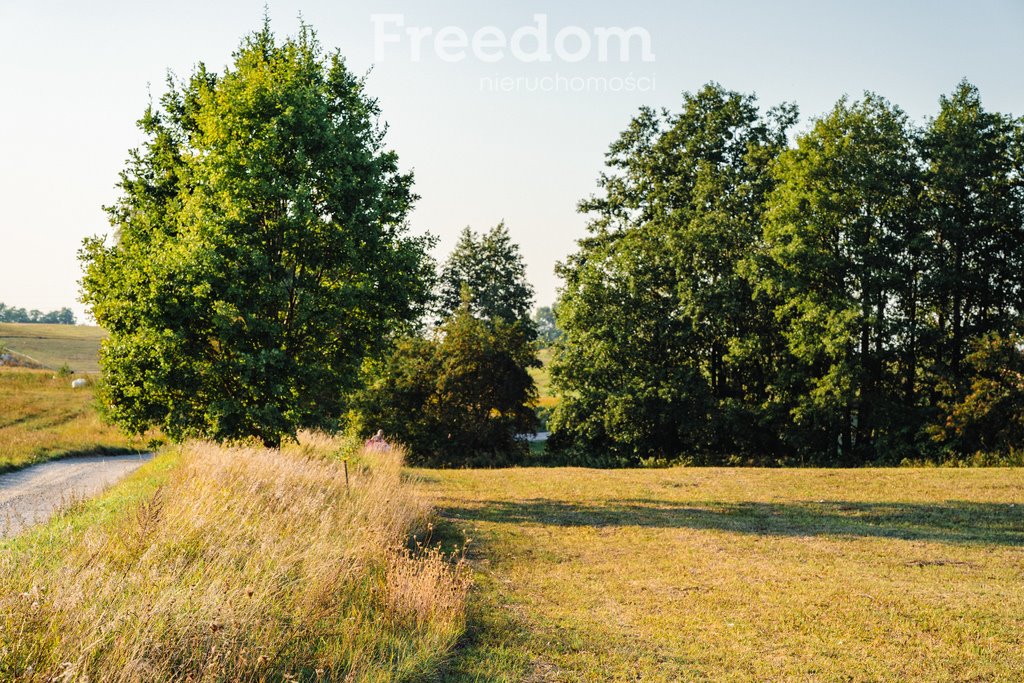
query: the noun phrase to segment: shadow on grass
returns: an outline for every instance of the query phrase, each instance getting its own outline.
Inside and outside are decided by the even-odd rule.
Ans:
[[[528,652],[529,628],[522,618],[509,609],[501,590],[496,588],[493,578],[478,572],[467,604],[466,629],[445,663],[432,679],[439,683],[458,683],[466,681],[481,683],[504,683],[511,680],[526,680],[525,674],[532,661]],[[485,559],[488,542],[467,544],[466,530],[459,520],[441,517],[436,522],[427,541],[427,545],[436,544],[447,554],[462,557],[474,564]]]
[[[522,501],[490,501],[479,507],[460,506],[442,507],[439,514],[451,520],[480,521],[520,525],[527,524],[573,527],[631,527],[710,529],[770,536],[840,536],[874,537],[961,543],[1024,546],[1024,505],[952,501],[943,503],[915,503],[832,501],[787,503],[715,502],[684,504],[648,499],[611,500],[604,504],[572,503],[548,499],[530,499]]]

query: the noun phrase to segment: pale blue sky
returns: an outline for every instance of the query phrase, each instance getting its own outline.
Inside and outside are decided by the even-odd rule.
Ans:
[[[437,256],[444,257],[463,225],[483,229],[504,218],[523,250],[541,305],[553,301],[558,283],[552,270],[584,232],[584,218],[575,213],[575,202],[592,191],[608,145],[642,104],[677,107],[680,93],[714,79],[730,89],[757,93],[763,106],[794,100],[806,121],[830,108],[841,95],[875,90],[903,107],[915,121],[935,113],[938,98],[965,76],[979,86],[987,108],[1024,115],[1024,1],[960,2],[534,2],[528,3],[271,0],[267,4],[277,34],[294,33],[299,13],[317,29],[324,46],[341,48],[355,72],[366,72],[374,61],[374,14],[403,14],[406,27],[457,27],[469,34],[492,24],[509,36],[540,13],[548,16],[550,41],[562,28],[639,27],[649,31],[655,61],[601,62],[595,56],[580,62],[521,63],[512,58],[486,64],[471,54],[457,64],[441,60],[427,41],[421,61],[411,60],[408,40],[388,47],[368,78],[368,90],[379,100],[403,167],[415,170],[420,201],[411,219],[415,231],[428,230],[442,237]],[[167,68],[184,75],[200,60],[219,72],[243,35],[259,26],[265,1],[93,2],[0,2],[0,274],[0,302],[45,310],[72,304],[78,315],[76,251],[83,237],[109,230],[101,206],[115,198],[114,186],[128,149],[140,141],[134,124],[147,102],[147,83],[159,95]],[[481,78],[535,78],[554,75],[653,78],[654,88],[646,92],[483,92]]]

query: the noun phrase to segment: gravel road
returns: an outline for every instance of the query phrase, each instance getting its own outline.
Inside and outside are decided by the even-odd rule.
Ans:
[[[0,476],[0,538],[13,536],[29,525],[43,522],[65,505],[94,495],[135,470],[152,457],[151,453],[134,455],[76,457],[48,462]]]

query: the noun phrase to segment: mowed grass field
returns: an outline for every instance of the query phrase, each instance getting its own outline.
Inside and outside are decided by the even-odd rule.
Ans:
[[[94,373],[99,371],[98,362],[98,352],[100,343],[106,335],[105,331],[96,326],[0,323],[0,347],[5,347],[48,368],[57,369],[66,364],[74,371],[80,373]]]
[[[1024,469],[892,469],[820,470],[722,469],[608,470],[539,469],[419,471],[425,492],[437,503],[453,544],[467,537],[477,582],[469,611],[469,630],[444,681],[908,681],[1019,681],[1024,671]]]
[[[133,452],[146,446],[144,439],[131,440],[114,427],[103,423],[93,403],[93,384],[81,389],[70,388],[72,377],[60,377],[50,370],[32,370],[20,368],[0,368],[0,472],[66,455]]]

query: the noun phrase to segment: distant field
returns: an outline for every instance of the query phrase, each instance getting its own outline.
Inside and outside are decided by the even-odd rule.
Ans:
[[[421,471],[427,494],[436,500],[454,545],[468,535],[476,579],[467,637],[452,664],[446,681],[783,681],[1018,681],[1024,668],[1024,469],[773,470],[729,469],[605,470],[537,469]]]
[[[543,364],[542,368],[534,368],[530,369],[530,373],[534,380],[537,386],[540,401],[540,405],[549,407],[554,405],[558,402],[554,395],[550,375],[550,365],[553,355],[551,349],[541,349],[538,353],[538,357]]]
[[[70,454],[132,452],[133,447],[143,448],[146,444],[141,440],[132,442],[115,428],[102,423],[96,410],[92,405],[93,393],[92,386],[75,390],[70,387],[71,378],[56,377],[54,371],[14,368],[0,368],[0,471]]]
[[[106,331],[94,326],[0,323],[0,345],[29,358],[46,367],[56,369],[65,364],[77,372],[86,373],[98,372],[98,355],[100,342],[106,335]]]

